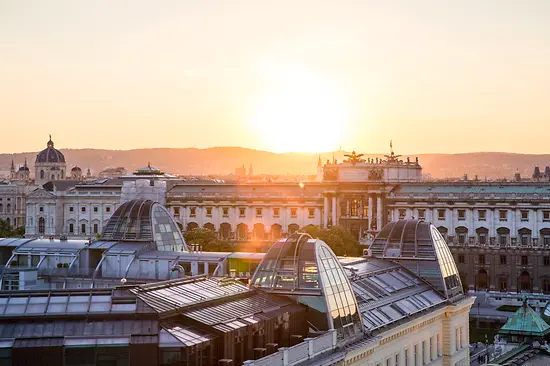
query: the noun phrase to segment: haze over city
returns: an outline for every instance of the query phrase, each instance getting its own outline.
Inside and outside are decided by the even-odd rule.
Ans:
[[[288,2],[282,1],[166,1],[161,4],[144,1],[104,1],[84,2],[62,1],[0,1],[0,117],[4,137],[0,152],[36,151],[44,145],[48,133],[54,134],[57,148],[90,148],[127,149],[155,147],[187,147],[238,146],[276,152],[300,151],[318,152],[342,149],[374,153],[386,152],[389,139],[394,139],[401,153],[496,151],[548,154],[547,129],[549,119],[550,65],[550,3],[546,1],[341,1],[337,2],[313,1]]]

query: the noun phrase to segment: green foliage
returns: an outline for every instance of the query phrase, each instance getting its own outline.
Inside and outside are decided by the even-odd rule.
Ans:
[[[23,227],[15,227],[15,228],[9,225],[6,220],[4,220],[0,219],[0,237],[5,238],[9,237],[14,238],[12,237],[20,238],[24,237],[25,232],[25,228]]]
[[[338,256],[359,256],[361,252],[358,239],[346,229],[338,226],[333,226],[329,229],[325,228],[321,228],[311,225],[309,225],[301,229],[313,237],[324,241],[334,252]]]
[[[197,227],[190,230],[185,233],[184,236],[186,243],[190,246],[193,244],[201,246],[203,251],[212,252],[231,252],[235,251],[235,246],[227,240],[218,239],[217,234],[209,229]]]

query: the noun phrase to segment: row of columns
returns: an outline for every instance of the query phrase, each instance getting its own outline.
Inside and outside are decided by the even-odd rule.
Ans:
[[[324,227],[328,227],[329,223],[329,218],[331,218],[332,225],[338,225],[337,209],[338,205],[337,198],[337,194],[333,193],[326,193],[324,199],[323,224]],[[380,194],[375,194],[376,198],[376,230],[379,231],[382,229],[383,221],[383,213],[382,198]],[[372,222],[374,213],[373,210],[374,204],[374,200],[373,195],[368,195],[368,208],[367,206],[368,214],[368,218],[369,226]],[[348,203],[348,212],[349,210],[349,201]]]

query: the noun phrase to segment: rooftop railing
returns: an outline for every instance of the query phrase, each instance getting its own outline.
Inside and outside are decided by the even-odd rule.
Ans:
[[[282,348],[278,351],[272,354],[257,360],[249,360],[244,362],[244,366],[292,366],[302,364],[307,364],[311,363],[313,359],[321,355],[321,354],[333,351],[337,346],[337,339],[336,330],[330,330],[317,338],[306,338],[303,342],[291,347],[286,348]]]

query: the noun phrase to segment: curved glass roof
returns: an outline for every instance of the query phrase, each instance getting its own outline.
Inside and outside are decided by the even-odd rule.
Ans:
[[[379,258],[387,258],[397,261],[428,282],[449,299],[464,293],[457,268],[448,246],[438,230],[430,223],[418,220],[399,220],[386,225],[374,240],[370,248],[372,256]]]
[[[252,286],[266,291],[295,297],[298,302],[305,304],[314,310],[308,319],[309,324],[318,330],[336,329],[340,339],[362,335],[362,325],[357,303],[349,280],[342,266],[333,252],[327,244],[306,234],[297,233],[275,243],[265,255],[252,280]]]
[[[164,206],[156,202],[149,200],[138,199],[126,202],[119,206],[113,214],[106,225],[101,238],[104,240],[123,241],[138,242],[155,242],[157,250],[166,251],[188,251],[187,246],[179,229],[176,223]]]

